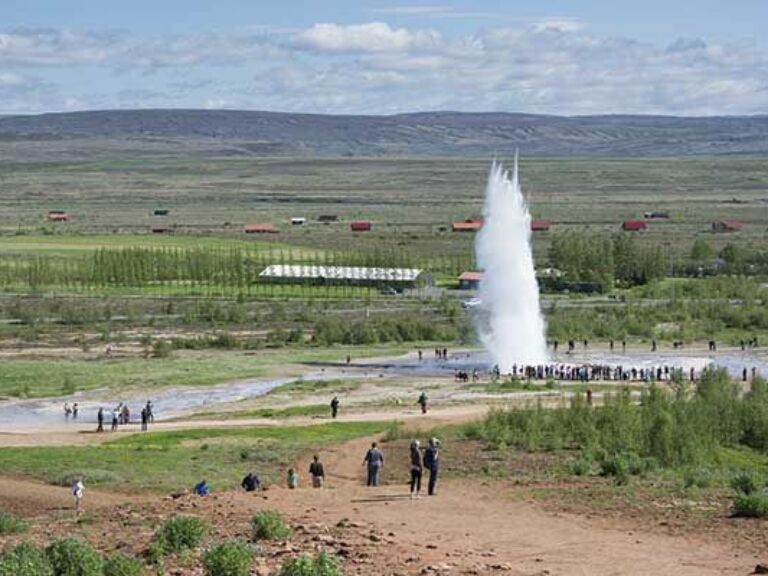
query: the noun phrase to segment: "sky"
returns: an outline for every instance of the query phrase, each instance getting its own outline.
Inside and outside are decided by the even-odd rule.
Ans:
[[[523,112],[563,115],[607,114],[732,115],[768,114],[768,0],[451,0],[390,2],[383,0],[0,0],[0,115],[104,109],[159,108],[218,108],[340,114],[390,114],[438,110]]]

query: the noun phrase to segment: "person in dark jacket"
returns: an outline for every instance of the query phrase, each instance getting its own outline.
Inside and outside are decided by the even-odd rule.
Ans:
[[[334,396],[330,404],[332,418],[335,419],[337,416],[340,403],[340,402],[337,396]]]
[[[195,485],[194,490],[195,494],[202,497],[210,495],[210,487],[204,478],[202,481]]]
[[[319,455],[314,455],[312,464],[310,464],[309,471],[311,478],[313,488],[323,488],[325,480],[325,476],[323,464],[319,460]]]
[[[431,438],[429,441],[429,445],[425,452],[423,461],[425,467],[430,471],[428,486],[428,495],[432,496],[435,495],[435,490],[438,477],[440,464],[439,445],[439,441],[435,438]]]
[[[376,442],[373,442],[370,449],[366,453],[363,464],[367,466],[367,486],[372,487],[379,486],[381,468],[384,466],[384,455],[378,447]]]
[[[253,472],[249,472],[243,479],[241,483],[242,488],[248,492],[252,492],[257,490],[261,488],[261,483],[259,478],[257,474]]]
[[[103,407],[100,407],[97,414],[97,421],[98,423],[97,432],[103,432],[104,430],[104,412]]]
[[[419,498],[420,496],[422,473],[422,457],[420,449],[420,445],[418,440],[414,440],[411,444],[410,449],[410,472],[411,476],[410,485],[410,491],[411,499]]]
[[[425,392],[422,392],[419,397],[417,401],[421,408],[421,412],[422,414],[426,414],[428,409],[428,398]]]

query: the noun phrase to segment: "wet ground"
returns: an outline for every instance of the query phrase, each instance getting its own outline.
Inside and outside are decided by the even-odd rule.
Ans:
[[[251,379],[205,387],[174,387],[152,392],[128,391],[121,393],[109,389],[94,390],[61,397],[29,400],[12,400],[0,402],[0,422],[22,428],[61,424],[63,416],[62,409],[65,402],[79,404],[81,419],[92,421],[97,410],[101,405],[108,411],[122,401],[134,409],[133,420],[138,416],[138,410],[151,398],[158,419],[175,418],[197,412],[213,409],[217,406],[266,395],[272,390],[297,379],[293,377],[267,379]],[[474,351],[449,352],[447,360],[435,359],[433,351],[426,351],[420,361],[416,353],[398,358],[380,359],[333,363],[315,363],[307,365],[308,372],[301,378],[308,381],[350,378],[369,379],[411,377],[416,378],[452,378],[457,370],[470,372],[476,369],[482,374],[488,374],[492,367],[492,361],[484,352]],[[552,363],[575,365],[594,364],[641,368],[661,367],[680,368],[686,373],[692,368],[698,373],[707,365],[725,367],[734,378],[741,379],[744,367],[750,375],[753,368],[760,374],[768,376],[768,356],[751,351],[747,352],[729,351],[705,354],[700,351],[632,352],[624,353],[592,351],[582,349],[572,354],[562,353],[553,356]]]

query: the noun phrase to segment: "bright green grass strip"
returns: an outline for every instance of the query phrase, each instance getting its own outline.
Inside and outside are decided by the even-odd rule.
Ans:
[[[67,484],[74,476],[83,476],[86,486],[113,487],[131,491],[171,491],[189,488],[204,477],[216,490],[235,487],[249,470],[254,470],[269,482],[280,482],[288,467],[296,466],[300,457],[312,451],[320,451],[325,445],[383,433],[390,425],[382,422],[336,423],[324,425],[300,427],[195,429],[167,432],[151,432],[125,437],[100,446],[0,448],[0,469],[9,474],[24,474],[53,484]]]

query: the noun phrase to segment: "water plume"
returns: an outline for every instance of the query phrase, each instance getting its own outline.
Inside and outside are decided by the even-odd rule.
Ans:
[[[518,175],[518,160],[516,154],[512,176],[494,159],[488,178],[483,215],[484,223],[476,238],[475,249],[478,266],[483,273],[479,291],[480,304],[476,322],[480,339],[492,360],[502,372],[510,372],[513,364],[534,365],[546,362],[547,358],[544,320],[540,310],[539,295],[531,246],[531,219],[527,204],[520,187]]]

